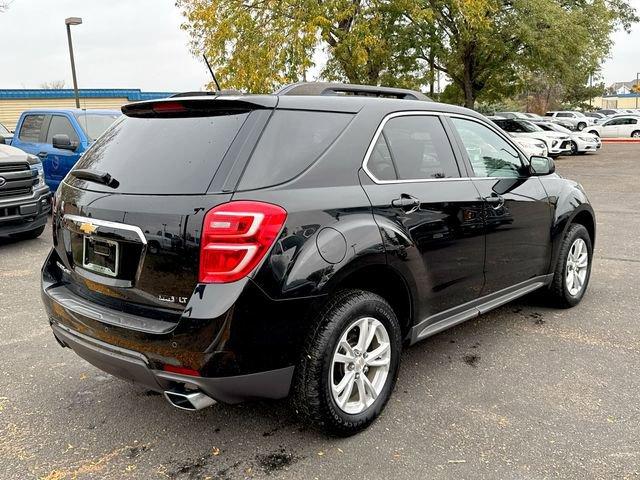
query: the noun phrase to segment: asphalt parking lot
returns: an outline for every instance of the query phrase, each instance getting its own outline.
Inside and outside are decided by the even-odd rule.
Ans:
[[[406,349],[395,394],[379,421],[364,433],[348,439],[329,438],[304,427],[293,418],[285,402],[258,402],[235,406],[218,405],[194,414],[171,408],[163,399],[102,373],[53,341],[39,297],[39,270],[50,245],[50,229],[39,240],[0,243],[0,479],[161,479],[289,478],[293,479],[410,478],[481,478],[506,479],[577,478],[627,479],[640,477],[640,260],[637,255],[640,245],[640,144],[605,145],[599,154],[558,159],[557,168],[562,175],[581,181],[596,209],[598,234],[590,291],[576,309],[558,311],[546,307],[544,295],[535,294]]]

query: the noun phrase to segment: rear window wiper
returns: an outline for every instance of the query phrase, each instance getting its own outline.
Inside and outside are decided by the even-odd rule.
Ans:
[[[90,181],[97,183],[103,184],[112,188],[116,188],[119,186],[119,182],[108,173],[102,171],[87,169],[75,169],[70,172],[70,176],[71,175],[79,179]]]

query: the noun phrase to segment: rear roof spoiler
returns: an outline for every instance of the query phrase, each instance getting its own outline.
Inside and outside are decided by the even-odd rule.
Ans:
[[[131,103],[123,105],[121,109],[123,114],[130,117],[140,117],[144,118],[159,117],[197,117],[215,115],[226,112],[238,112],[262,109],[273,109],[277,104],[277,97],[267,95],[255,96],[216,95],[207,97],[197,96],[188,96],[176,97]]]
[[[432,101],[429,97],[418,91],[406,89],[376,86],[328,82],[301,82],[287,85],[273,93],[278,96],[287,95],[316,95],[320,96],[343,95],[365,96],[428,101]]]

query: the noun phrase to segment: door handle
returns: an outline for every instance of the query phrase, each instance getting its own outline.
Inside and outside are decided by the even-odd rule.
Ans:
[[[504,205],[505,201],[504,197],[498,194],[494,193],[493,193],[488,197],[484,197],[484,200],[493,208],[497,210],[498,209],[502,208]]]
[[[407,213],[411,213],[417,211],[420,207],[421,203],[419,199],[410,195],[402,193],[400,198],[394,199],[391,203],[393,207],[401,208],[403,210]]]
[[[39,152],[37,155],[39,158],[43,159],[49,154],[46,152]]]

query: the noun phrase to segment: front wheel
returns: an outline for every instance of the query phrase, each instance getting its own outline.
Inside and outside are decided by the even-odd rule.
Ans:
[[[344,290],[337,293],[320,312],[306,341],[300,364],[296,370],[294,382],[293,403],[295,410],[314,426],[328,433],[341,436],[353,435],[370,425],[380,414],[390,397],[397,378],[401,348],[401,331],[396,315],[388,303],[381,297],[370,292],[359,290]]]
[[[587,126],[586,123],[582,122],[578,123],[577,127],[578,131],[582,131]]]
[[[560,307],[567,308],[577,305],[581,300],[587,288],[590,278],[592,254],[592,244],[588,232],[584,226],[579,224],[571,224],[561,244],[552,282],[550,286],[550,292]]]
[[[571,155],[576,155],[578,152],[578,146],[576,142],[575,141],[571,141],[570,146],[571,150],[570,151]]]

